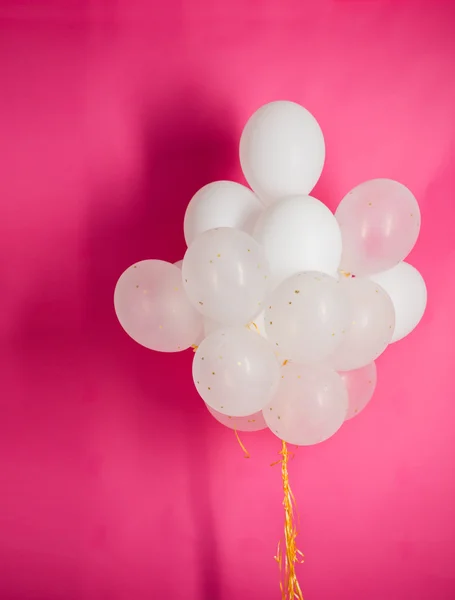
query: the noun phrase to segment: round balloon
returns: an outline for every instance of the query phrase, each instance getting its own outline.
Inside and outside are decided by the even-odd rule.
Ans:
[[[240,229],[251,234],[256,221],[264,206],[255,194],[245,186],[231,181],[217,181],[208,184],[202,188],[193,196],[186,210],[184,221],[184,233],[186,242],[188,246],[204,231],[220,227],[230,227]]]
[[[352,371],[341,371],[339,374],[347,390],[348,396],[348,408],[346,420],[350,419],[359,414],[365,407],[371,399],[375,390],[377,381],[377,371],[375,363],[373,362],[366,366]]]
[[[186,349],[196,341],[202,329],[202,318],[190,303],[184,291],[181,270],[174,265],[160,260],[144,260],[129,267],[121,276],[116,285],[114,295],[114,306],[119,322],[130,337],[140,344],[150,349],[165,352],[174,352]]]
[[[309,272],[295,275],[282,283],[271,295],[265,313],[265,328],[268,339],[289,359],[305,364],[318,362],[327,359],[336,349],[342,341],[342,333],[348,326],[349,314],[345,297],[340,291],[339,281],[323,273]]]
[[[269,269],[263,250],[253,238],[244,232],[230,228],[219,228],[204,232],[192,243],[185,254],[182,271],[186,293],[197,310],[214,321],[229,325],[245,325],[260,310],[268,288],[269,278]]]
[[[418,204],[410,190],[400,183],[389,179],[377,179],[363,182],[346,195],[338,206],[335,215],[341,228],[343,243],[343,250],[341,268],[358,276],[362,276],[377,273],[395,266],[408,255],[417,240],[420,229],[420,212]]]
[[[318,200],[310,196],[295,196],[278,201],[266,209],[259,219],[255,227],[254,236],[263,247],[270,267],[272,281],[272,285],[277,285],[287,278],[297,273],[305,271],[317,271],[336,276],[340,262],[342,249],[342,241],[340,229],[336,218],[328,208]]]
[[[339,375],[333,370],[325,366],[319,365],[311,367],[292,363],[282,368],[282,377],[278,390],[269,405],[264,408],[263,413],[266,422],[271,431],[281,439],[289,443],[303,446],[316,444],[329,438],[340,428],[344,421],[348,410],[348,398],[346,389]]]
[[[330,364],[338,371],[349,371],[363,367],[379,357],[391,341],[395,324],[395,314],[392,302],[387,293],[377,284],[369,279],[351,278],[341,280],[340,289],[346,296],[349,307],[349,325],[342,333],[342,342],[330,359]]]
[[[387,292],[391,299],[395,310],[395,325],[391,341],[391,343],[401,340],[414,330],[422,318],[427,304],[427,289],[423,278],[417,269],[405,262],[401,262],[393,268],[371,276],[370,279],[378,284]]]
[[[325,147],[323,135],[319,124],[310,112],[298,104],[287,101],[278,101],[264,105],[250,117],[243,131],[240,142],[240,162],[246,178],[252,188],[266,204],[285,196],[307,194],[313,189],[321,174],[325,158]]]
[[[268,403],[276,390],[280,379],[280,368],[270,344],[260,336],[244,327],[218,330],[209,335],[200,345],[194,356],[193,365],[193,379],[198,392],[207,405],[221,414],[238,417],[247,416],[259,411]]]
[[[206,405],[207,408],[211,415],[221,424],[231,429],[242,432],[256,432],[267,428],[262,412],[262,410],[252,415],[241,417],[236,417],[225,415],[214,410],[210,406]]]

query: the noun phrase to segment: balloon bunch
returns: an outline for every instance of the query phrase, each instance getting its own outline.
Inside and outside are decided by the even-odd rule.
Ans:
[[[234,182],[220,181],[206,185],[193,196],[185,213],[184,232],[188,248],[182,263],[173,264],[157,260],[145,260],[129,267],[119,278],[114,295],[115,310],[122,327],[137,343],[154,350],[172,353],[194,347],[193,376],[196,389],[214,418],[236,431],[256,431],[267,427],[282,440],[297,445],[314,445],[332,436],[346,420],[358,414],[372,398],[376,383],[376,360],[390,344],[408,335],[420,321],[426,307],[426,287],[421,274],[404,260],[414,246],[420,230],[420,212],[416,199],[404,185],[390,179],[376,179],[359,184],[343,198],[334,214],[317,199],[309,195],[320,176],[325,158],[324,138],[317,120],[301,105],[282,101],[264,105],[248,120],[240,140],[240,163],[251,189]]]

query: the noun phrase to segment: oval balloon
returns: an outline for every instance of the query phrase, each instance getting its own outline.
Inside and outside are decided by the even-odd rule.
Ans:
[[[116,285],[114,295],[114,305],[119,322],[130,337],[140,344],[150,349],[165,352],[174,352],[183,350],[191,346],[198,338],[202,329],[202,319],[189,301],[184,291],[180,269],[174,265],[160,260],[144,260],[129,267],[121,276]]]
[[[268,403],[276,390],[280,377],[280,369],[270,344],[260,336],[244,327],[217,330],[202,342],[194,356],[193,365],[193,377],[196,388],[203,400],[213,409],[225,415],[238,417],[247,416],[259,411]]]
[[[418,204],[410,190],[400,183],[389,179],[377,179],[363,182],[346,195],[340,203],[335,214],[341,229],[343,241],[343,249],[341,268],[358,276],[370,275],[392,268],[406,257],[412,249],[418,237],[420,229],[420,212]]]
[[[405,262],[401,262],[393,268],[371,276],[370,279],[378,284],[387,292],[391,299],[395,310],[395,325],[391,341],[391,343],[401,340],[414,330],[422,318],[427,304],[427,289],[423,278],[417,269]]]
[[[233,430],[243,432],[256,432],[267,428],[262,412],[262,411],[256,413],[252,415],[241,417],[236,417],[225,415],[214,410],[210,406],[206,405],[207,408],[211,415],[221,424]]]
[[[310,196],[295,196],[278,201],[266,209],[257,222],[254,233],[254,237],[263,247],[269,264],[273,286],[277,285],[287,278],[298,273],[306,271],[319,271],[335,277],[340,263],[342,248],[341,232],[337,220],[330,210],[320,201]]]
[[[262,249],[254,239],[242,231],[230,228],[219,228],[204,232],[189,247],[184,258],[182,272],[186,292],[190,300],[200,313],[214,321],[229,325],[245,325],[260,310],[268,288],[269,278],[269,268]]]
[[[387,293],[377,284],[369,279],[353,278],[343,279],[340,283],[340,289],[346,296],[349,307],[349,325],[342,333],[342,342],[330,359],[330,364],[338,371],[348,371],[361,368],[378,358],[387,347],[392,338],[395,322],[395,314],[392,302]]]
[[[375,363],[373,362],[359,369],[348,371],[341,371],[339,374],[347,390],[348,396],[348,408],[346,420],[350,419],[358,415],[370,401],[375,391],[377,380],[377,371]]]
[[[307,194],[313,189],[321,174],[325,158],[325,145],[321,128],[312,114],[300,105],[287,101],[278,101],[264,105],[251,116],[243,131],[240,142],[240,160],[243,172],[250,186],[267,205],[277,199],[291,195]]]
[[[309,272],[296,275],[286,280],[270,295],[265,313],[265,326],[267,337],[286,358],[305,364],[314,363],[327,359],[336,349],[342,341],[342,333],[347,327],[349,315],[345,298],[340,292],[340,284],[337,280],[325,274],[316,272]]]
[[[195,194],[188,205],[184,219],[184,233],[186,242],[188,246],[204,231],[220,227],[230,227],[240,229],[252,234],[255,223],[264,206],[256,195],[246,187],[233,181],[216,181],[206,185]]]
[[[333,370],[325,366],[319,365],[311,367],[291,363],[282,368],[282,377],[278,390],[270,403],[263,411],[264,418],[271,431],[281,439],[289,443],[303,446],[317,444],[331,437],[341,426],[345,419],[348,407],[348,398],[346,389],[339,375]]]

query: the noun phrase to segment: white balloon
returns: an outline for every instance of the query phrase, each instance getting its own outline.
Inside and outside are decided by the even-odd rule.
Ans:
[[[339,284],[339,289],[347,296],[349,321],[348,325],[342,332],[342,342],[329,359],[330,364],[338,371],[348,371],[360,369],[378,358],[386,349],[392,337],[395,321],[395,313],[391,299],[381,286],[367,278],[342,278]]]
[[[349,317],[349,313],[345,296],[340,291],[340,283],[335,279],[322,273],[310,272],[298,274],[284,281],[269,297],[268,306],[265,311],[265,327],[268,338],[287,358],[303,364],[311,364],[325,360],[333,353],[342,341],[342,332],[346,329]]]
[[[189,246],[183,261],[182,274],[186,292],[190,300],[200,313],[215,321],[229,325],[245,325],[261,308],[268,288],[269,276],[268,265],[262,248],[252,237],[240,230],[229,228],[210,229],[201,235]]]
[[[310,367],[297,364],[291,364],[283,367],[280,383],[277,391],[269,405],[263,409],[264,418],[271,431],[281,439],[289,443],[299,445],[312,445],[324,441],[333,435],[342,425],[346,417],[348,406],[348,394],[340,376],[334,370],[322,365],[317,365]]]
[[[254,236],[263,247],[270,267],[273,288],[287,278],[297,273],[307,271],[318,271],[332,276],[336,276],[342,253],[342,240],[340,228],[334,215],[322,202],[310,196],[294,196],[279,201],[268,207],[260,217],[255,227]]]
[[[312,114],[300,105],[289,101],[278,101],[264,105],[251,116],[243,131],[240,142],[240,162],[246,178],[252,188],[267,205],[277,199],[291,195],[307,194],[313,189],[321,174],[325,158],[325,145],[321,128]]]
[[[394,267],[386,271],[372,275],[368,278],[381,286],[391,298],[395,311],[395,325],[391,343],[401,340],[405,337],[417,326],[424,314],[427,302],[427,290],[424,279],[416,268],[406,262],[402,262]]]
[[[280,368],[270,344],[260,336],[244,327],[222,329],[214,332],[203,341],[195,354],[193,362],[193,379],[198,392],[207,405],[222,414],[238,417],[251,415],[259,411],[270,401],[278,386],[280,378]]]
[[[203,232],[212,229],[222,227],[230,227],[243,230],[248,233],[252,232],[256,221],[264,206],[256,195],[248,188],[238,183],[230,181],[216,181],[206,185],[195,194],[188,205],[184,219],[184,233],[186,242],[188,246]]]
[[[175,352],[183,350],[194,344],[199,337],[202,329],[202,318],[189,301],[184,291],[181,271],[173,264],[158,260],[145,260],[130,266],[120,277],[114,290],[114,307],[120,323],[129,336],[138,343],[150,349],[163,352]]]
[[[265,422],[262,411],[260,411],[251,415],[242,417],[235,417],[222,414],[212,408],[206,404],[207,409],[212,416],[221,424],[233,430],[244,432],[256,432],[267,428],[267,424]]]

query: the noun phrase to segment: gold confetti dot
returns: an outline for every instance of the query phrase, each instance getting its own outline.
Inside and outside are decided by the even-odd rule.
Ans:
[[[205,358],[206,357],[201,357],[201,360],[204,360]]]
[[[237,363],[238,366],[242,366],[242,364],[239,360]]]
[[[219,359],[221,360],[223,358],[220,354]]]
[[[284,379],[284,375],[282,375],[281,378]]]
[[[247,249],[247,252],[251,252],[251,250],[249,249]]]
[[[136,285],[136,288],[139,288],[139,285]]]
[[[137,265],[134,265],[133,268],[136,269],[137,267]]]
[[[274,323],[271,321],[268,323],[271,325]]]
[[[413,213],[410,213],[410,216],[413,217]]]
[[[163,326],[161,325],[159,325],[159,329],[162,330],[163,328]]]
[[[221,254],[217,254],[217,258],[220,258],[221,256]]]
[[[212,375],[215,375],[215,372],[212,372]]]
[[[200,384],[200,381],[197,381],[197,384]]]
[[[356,408],[354,411],[355,414],[358,413],[358,409]]]
[[[219,407],[222,409],[224,409],[224,406],[222,405]]]
[[[296,377],[299,379],[301,379],[301,376],[299,375]]]
[[[210,391],[211,389],[211,387],[206,388]]]
[[[266,275],[264,275],[264,279],[267,280],[268,278],[268,276]]]
[[[213,262],[213,260],[210,260],[209,263],[212,264]]]
[[[372,202],[369,202],[368,205],[371,206],[372,206]]]
[[[341,332],[343,335],[345,332],[344,328]]]
[[[291,305],[292,305],[292,301],[289,301],[288,304]]]
[[[379,290],[377,289],[374,291],[377,293],[379,293]]]
[[[278,415],[277,418],[280,419],[282,418]]]
[[[276,344],[277,347],[279,345],[277,341]]]
[[[188,281],[188,279],[185,279],[186,284]]]
[[[300,290],[295,290],[295,294],[299,294],[300,292]]]
[[[335,332],[332,332],[332,337],[335,336]]]
[[[232,419],[232,417],[230,416],[228,416],[228,419]]]
[[[258,263],[257,268],[260,269],[261,267],[260,263],[259,265]]]
[[[356,321],[352,321],[352,325],[356,325]]]
[[[201,301],[199,301],[199,303],[202,307],[203,306],[203,302]]]
[[[272,407],[270,407],[269,410],[272,411]]]

